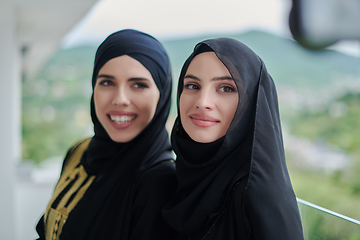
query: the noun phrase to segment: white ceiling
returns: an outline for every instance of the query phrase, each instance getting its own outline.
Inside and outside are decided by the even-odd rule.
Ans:
[[[58,47],[64,35],[82,19],[91,8],[98,0],[63,0],[59,1],[51,0],[15,0],[15,16],[16,30],[18,38],[18,45],[24,52],[22,62],[22,67],[24,74],[32,75],[42,66],[47,59]]]

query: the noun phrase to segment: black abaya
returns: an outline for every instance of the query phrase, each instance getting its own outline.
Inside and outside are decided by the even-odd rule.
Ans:
[[[282,134],[279,116],[277,96],[274,82],[268,73],[262,60],[250,49],[239,41],[227,38],[220,38],[203,41],[196,46],[193,53],[184,64],[179,80],[177,100],[178,106],[183,87],[184,77],[190,63],[195,56],[206,51],[213,51],[228,70],[237,86],[239,98],[238,106],[234,117],[228,130],[216,152],[209,157],[204,154],[196,153],[201,158],[206,157],[197,161],[187,157],[199,143],[190,140],[184,141],[183,136],[186,135],[182,126],[180,117],[176,119],[171,138],[174,150],[177,156],[176,165],[177,178],[179,183],[175,196],[163,209],[163,215],[167,223],[177,231],[177,239],[189,239],[288,240],[303,240],[302,226],[295,196],[291,184],[285,161]],[[210,143],[209,148],[198,148],[197,151],[207,151],[212,147]]]
[[[161,208],[173,193],[176,184],[174,164],[172,160],[171,147],[165,125],[170,109],[172,81],[168,57],[162,45],[155,39],[149,35],[133,30],[123,30],[112,34],[100,45],[96,53],[92,81],[93,91],[99,70],[107,61],[118,56],[127,55],[135,59],[148,69],[154,79],[160,94],[157,108],[152,120],[144,130],[130,142],[124,143],[117,143],[112,140],[99,122],[95,112],[93,95],[91,99],[91,115],[94,126],[95,135],[85,143],[81,143],[77,153],[79,157],[72,157],[72,151],[64,161],[63,173],[54,192],[52,203],[61,202],[64,197],[70,196],[70,200],[77,199],[74,208],[63,218],[65,222],[61,230],[46,213],[40,221],[38,227],[39,237],[43,236],[47,226],[55,226],[51,231],[60,239],[88,240],[95,239],[169,239],[173,231],[165,223],[161,215]],[[68,213],[59,209],[53,209],[58,204],[49,204],[47,212],[55,211],[61,215]],[[84,187],[83,196],[78,196],[82,187]],[[74,196],[69,195],[69,191],[75,192]],[[66,178],[73,179],[69,183]],[[71,189],[75,186],[79,188]],[[78,182],[82,178],[82,182]]]

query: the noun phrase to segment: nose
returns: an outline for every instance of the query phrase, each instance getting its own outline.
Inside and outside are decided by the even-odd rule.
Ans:
[[[196,103],[196,108],[207,110],[209,110],[213,109],[214,105],[214,100],[215,100],[213,95],[211,91],[211,90],[202,89],[200,92],[199,97]]]
[[[129,95],[127,91],[124,86],[119,86],[115,91],[114,96],[112,102],[112,104],[117,105],[127,106],[130,105],[130,100]]]

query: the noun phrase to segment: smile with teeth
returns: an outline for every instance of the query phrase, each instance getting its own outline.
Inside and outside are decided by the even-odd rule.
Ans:
[[[120,125],[123,124],[127,123],[135,119],[136,117],[136,116],[120,115],[122,116],[117,115],[111,116],[113,115],[110,115],[110,119],[114,122]]]

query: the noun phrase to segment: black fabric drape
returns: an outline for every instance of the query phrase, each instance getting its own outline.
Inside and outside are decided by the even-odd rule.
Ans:
[[[168,224],[172,226],[180,235],[198,236],[203,229],[211,229],[208,225],[214,225],[219,215],[223,213],[226,204],[231,198],[238,199],[239,196],[232,196],[235,188],[243,188],[234,192],[242,194],[237,209],[243,209],[240,216],[243,226],[235,226],[236,231],[243,231],[245,234],[231,234],[247,236],[251,239],[264,240],[299,240],[303,239],[301,222],[295,195],[292,188],[285,161],[282,134],[279,116],[277,95],[274,83],[267,71],[263,62],[252,50],[240,42],[230,38],[219,38],[204,41],[198,44],[183,66],[179,79],[177,99],[179,117],[179,100],[182,92],[184,76],[191,61],[197,55],[206,51],[212,50],[229,71],[237,86],[239,97],[238,107],[227,133],[223,138],[221,147],[210,158],[198,160],[199,165],[186,158],[198,143],[188,140],[185,145],[182,137],[184,133],[180,117],[176,119],[171,138],[174,150],[177,156],[176,165],[179,185],[174,198],[163,208],[163,215]],[[239,212],[229,212],[234,217],[229,219],[239,219]],[[199,150],[206,151],[206,147]],[[201,157],[201,152],[196,154]],[[247,177],[246,183],[243,178]]]
[[[94,88],[98,72],[107,61],[118,56],[127,55],[137,60],[149,70],[160,92],[160,96],[156,111],[153,118],[149,124],[139,135],[129,142],[125,143],[113,142],[98,120],[95,112],[93,95],[91,99],[91,114],[95,134],[83,156],[81,162],[89,175],[96,175],[95,180],[69,216],[61,234],[61,239],[87,240],[94,239],[129,239],[131,231],[135,201],[139,189],[134,186],[141,186],[142,174],[148,169],[155,166],[164,160],[172,159],[171,148],[165,125],[170,110],[172,81],[168,57],[163,47],[156,39],[144,33],[130,29],[113,33],[100,45],[96,53],[92,81],[92,87]],[[149,199],[153,197],[153,193],[149,192]]]

